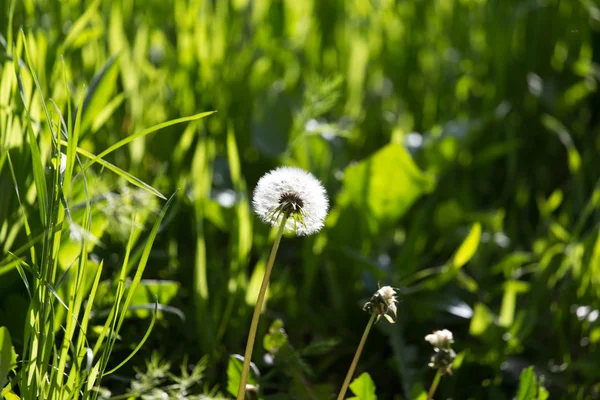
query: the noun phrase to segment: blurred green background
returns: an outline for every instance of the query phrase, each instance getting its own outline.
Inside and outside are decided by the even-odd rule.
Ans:
[[[229,356],[243,352],[253,306],[273,235],[252,213],[250,201],[254,185],[265,172],[282,164],[302,167],[321,179],[331,197],[331,210],[324,231],[308,238],[283,238],[258,336],[263,339],[273,321],[281,318],[288,340],[284,353],[259,340],[254,356],[264,398],[328,398],[339,389],[369,316],[360,309],[380,283],[400,288],[398,321],[393,326],[383,321],[374,326],[356,372],[371,374],[380,399],[415,399],[427,389],[435,373],[426,366],[433,351],[423,336],[443,327],[454,332],[458,357],[453,376],[442,379],[437,398],[512,399],[522,369],[532,364],[554,399],[600,399],[600,133],[600,8],[594,0],[195,0],[143,1],[17,0],[11,21],[10,0],[0,1],[0,121],[2,154],[10,152],[29,214],[37,213],[29,153],[23,141],[22,106],[10,51],[22,27],[44,95],[66,116],[67,98],[75,104],[84,96],[80,147],[97,154],[128,135],[161,122],[206,111],[218,112],[203,119],[162,129],[106,156],[107,160],[154,187],[167,198],[180,188],[156,240],[136,306],[117,343],[124,356],[137,344],[147,326],[155,295],[161,303],[160,317],[147,343],[125,369],[101,382],[116,395],[130,389],[137,370],[145,370],[153,352],[176,365],[204,361],[203,387],[226,393]],[[104,260],[105,282],[119,270],[131,224],[151,225],[164,201],[96,164],[87,171],[94,208],[92,261]],[[7,163],[0,162],[0,261],[28,242]],[[16,269],[3,261],[0,265],[0,325],[8,326],[16,347],[20,344],[28,298]],[[24,69],[21,83],[49,166],[50,133],[29,72]],[[66,269],[73,258],[69,235],[63,235],[61,267]],[[110,301],[111,287],[107,282],[97,299],[98,316]],[[143,236],[133,250],[143,248]]]

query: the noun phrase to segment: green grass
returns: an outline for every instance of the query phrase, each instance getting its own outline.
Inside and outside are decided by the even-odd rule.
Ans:
[[[332,205],[325,229],[315,237],[283,239],[260,326],[253,360],[261,374],[257,378],[263,398],[332,398],[341,385],[369,315],[360,310],[380,283],[401,288],[397,324],[375,324],[358,365],[356,390],[370,393],[373,384],[380,399],[425,397],[435,373],[426,366],[432,349],[422,338],[435,329],[452,329],[458,355],[453,376],[442,378],[436,397],[513,399],[522,369],[532,365],[553,399],[596,398],[600,376],[595,364],[600,340],[600,219],[599,131],[600,11],[595,2],[555,0],[307,1],[282,0],[60,1],[23,0],[0,3],[0,327],[0,383],[24,399],[104,396],[105,387],[115,396],[141,396],[141,389],[221,396],[235,379],[235,355],[243,351],[251,314],[274,233],[251,214],[251,193],[261,174],[278,165],[294,165],[310,171],[325,183]],[[280,318],[286,335],[285,347],[268,345],[275,332],[268,328]],[[184,365],[181,373],[165,372],[154,353],[171,365]],[[178,378],[186,382],[184,392],[169,388]],[[5,344],[10,342],[17,355],[15,366]],[[59,172],[60,157],[67,157],[64,173]]]

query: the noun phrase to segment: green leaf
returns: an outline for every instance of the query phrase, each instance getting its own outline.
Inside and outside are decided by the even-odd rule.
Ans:
[[[240,356],[230,356],[229,363],[228,361],[227,376],[228,378],[227,389],[230,394],[235,397],[237,393],[239,387],[243,362],[242,361]],[[254,366],[251,362],[251,366],[247,384],[250,385],[256,385],[257,383],[256,379],[253,373]]]
[[[470,326],[470,335],[477,336],[483,334],[494,320],[494,316],[490,310],[482,303],[475,303],[474,310]]]
[[[134,313],[137,318],[148,318],[151,314],[151,309],[145,309],[139,306],[145,305],[153,307],[153,303],[156,299],[159,304],[159,311],[165,308],[164,305],[166,305],[172,300],[179,290],[180,286],[179,282],[164,280],[141,280],[135,291],[131,301],[130,310],[136,310]]]
[[[20,397],[15,394],[12,392],[6,392],[8,393],[3,393],[5,400],[20,400]]]
[[[4,387],[8,373],[16,364],[16,354],[13,349],[10,334],[7,327],[0,327],[0,389]]]
[[[287,344],[288,340],[287,336],[283,327],[284,325],[282,319],[276,319],[271,325],[268,332],[265,336],[263,340],[263,345],[266,351],[272,354],[276,354],[279,350],[281,348]]]
[[[350,390],[357,396],[350,399],[361,400],[376,400],[377,398],[375,391],[375,385],[371,378],[369,374],[365,372],[358,377],[353,380],[350,384]]]
[[[536,400],[537,380],[532,366],[522,371],[520,378],[520,382],[517,395],[517,400]]]
[[[480,223],[475,223],[472,228],[469,234],[463,242],[453,257],[452,264],[454,268],[459,269],[467,263],[474,255],[477,250],[480,241],[482,228]]]
[[[549,392],[540,384],[539,388],[538,399],[539,400],[547,400],[549,397]]]
[[[354,165],[348,167],[344,173],[343,185],[344,189],[340,201],[344,203],[350,203],[359,209],[368,212],[375,220],[389,222],[402,216],[417,199],[424,194],[432,191],[435,185],[433,178],[420,171],[404,147],[398,144],[389,144],[374,154]]]
[[[504,294],[500,313],[499,324],[500,326],[507,327],[511,326],[514,320],[514,316],[516,307],[516,302],[517,294],[527,292],[529,289],[529,284],[526,282],[512,280],[506,282],[504,285]]]

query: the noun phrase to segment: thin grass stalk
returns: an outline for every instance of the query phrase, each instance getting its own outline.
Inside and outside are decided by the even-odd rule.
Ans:
[[[274,262],[289,214],[285,214],[282,219],[271,251],[263,278],[255,307],[252,319],[244,357],[243,367],[238,390],[237,400],[244,400],[249,371],[250,364],[260,315]]]
[[[435,377],[430,388],[428,392],[427,400],[432,400],[441,379],[442,374],[440,369],[438,369],[436,373]]]
[[[337,398],[337,400],[341,400],[344,398],[357,365],[365,343],[371,328],[378,314],[374,312],[371,315],[371,317],[366,327],[360,342],[347,374],[344,382]]]

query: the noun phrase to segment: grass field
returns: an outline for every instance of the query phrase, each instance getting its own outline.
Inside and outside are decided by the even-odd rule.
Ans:
[[[381,284],[398,288],[397,320],[393,325],[382,319],[371,329],[349,390],[359,399],[425,399],[437,372],[428,365],[434,349],[423,338],[437,329],[450,329],[454,337],[453,373],[440,378],[436,399],[600,399],[600,94],[600,7],[594,0],[122,0],[2,0],[0,6],[0,390],[8,400],[98,398],[195,399],[235,397],[250,322],[276,230],[256,217],[251,200],[259,177],[283,164],[309,170],[325,186],[331,206],[323,230],[306,238],[287,233],[281,241],[258,329],[250,381],[258,387],[254,399],[332,399],[338,394],[370,316],[361,309]]]

